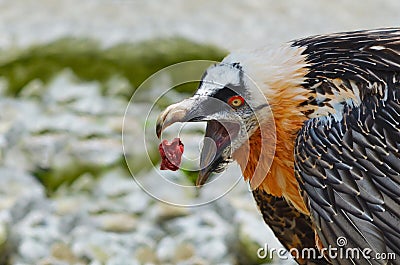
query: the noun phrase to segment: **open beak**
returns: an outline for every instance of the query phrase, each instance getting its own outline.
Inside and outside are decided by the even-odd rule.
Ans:
[[[200,158],[200,171],[196,183],[197,186],[201,186],[206,183],[209,177],[213,172],[217,173],[223,171],[227,165],[230,161],[231,153],[230,155],[231,148],[230,146],[233,139],[237,137],[240,129],[240,124],[236,122],[222,122],[215,120],[208,120],[207,123],[204,142]]]
[[[199,175],[196,182],[196,186],[203,186],[213,172],[222,172],[230,161],[231,141],[237,137],[240,129],[240,124],[237,122],[216,120],[218,116],[214,114],[224,110],[222,105],[214,101],[214,104],[210,104],[211,99],[206,97],[198,98],[190,98],[169,106],[158,117],[156,125],[156,133],[158,138],[160,138],[163,131],[171,125],[177,122],[184,122],[207,121],[207,125],[205,135],[204,142],[200,157],[200,166]]]

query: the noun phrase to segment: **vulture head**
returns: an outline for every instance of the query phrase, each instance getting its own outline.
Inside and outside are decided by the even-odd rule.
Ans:
[[[205,71],[201,80],[199,87],[193,96],[178,103],[171,105],[162,112],[157,120],[156,133],[159,138],[163,130],[167,127],[177,122],[198,122],[203,121],[207,122],[205,137],[209,140],[204,142],[200,159],[200,170],[196,185],[200,186],[204,184],[213,172],[217,173],[223,171],[226,167],[233,159],[233,154],[239,150],[246,144],[251,136],[259,127],[260,120],[265,120],[272,113],[268,111],[269,106],[264,95],[257,86],[250,76],[246,75],[245,67],[233,57],[227,57],[223,62],[212,66]],[[244,152],[243,156],[247,156]]]

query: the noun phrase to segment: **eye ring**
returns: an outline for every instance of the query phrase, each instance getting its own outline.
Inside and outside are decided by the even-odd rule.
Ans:
[[[239,95],[236,95],[229,98],[228,103],[231,107],[236,108],[237,108],[243,105],[244,103],[244,98]]]

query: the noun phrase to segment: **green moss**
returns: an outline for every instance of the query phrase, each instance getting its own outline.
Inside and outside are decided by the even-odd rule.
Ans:
[[[181,169],[181,170],[187,179],[194,185],[196,185],[196,182],[198,177],[199,171],[193,171]]]
[[[70,185],[81,176],[87,173],[91,174],[95,177],[99,176],[101,173],[106,171],[114,166],[105,166],[97,165],[93,164],[83,163],[79,161],[75,161],[68,164],[66,164],[60,167],[55,167],[46,169],[38,168],[32,173],[43,185],[46,189],[47,195],[51,196],[61,185]],[[122,158],[121,160],[121,166],[122,164]]]
[[[0,76],[5,77],[8,82],[8,95],[18,95],[23,87],[32,80],[39,79],[46,83],[57,73],[64,68],[71,68],[78,77],[85,81],[96,80],[104,83],[115,75],[126,77],[134,89],[138,87],[144,80],[157,71],[165,67],[182,61],[202,59],[219,61],[225,56],[226,52],[214,46],[198,44],[181,38],[163,39],[158,39],[137,43],[120,44],[109,48],[103,48],[96,41],[85,39],[64,38],[47,44],[36,45],[24,50],[0,51]],[[182,86],[177,90],[191,92],[195,89],[194,84]],[[133,91],[126,91],[126,96],[130,97]]]

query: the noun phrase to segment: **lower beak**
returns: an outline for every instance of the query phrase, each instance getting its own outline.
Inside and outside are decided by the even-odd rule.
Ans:
[[[201,152],[200,159],[200,169],[197,180],[196,181],[196,186],[200,187],[200,186],[204,185],[213,171],[214,168],[213,168],[212,164],[216,157],[220,156],[222,154],[217,154],[217,147],[213,140],[209,138],[205,135]],[[209,130],[206,130],[206,135],[208,131]]]
[[[196,186],[198,187],[202,187],[206,182],[209,178],[212,172],[211,170],[202,170],[204,169],[200,170],[199,175],[198,173],[198,177],[196,181]]]
[[[215,120],[211,120],[207,122],[207,126],[202,150],[200,160],[200,164],[201,168],[196,183],[197,186],[201,186],[205,184],[212,172],[216,172],[217,173],[223,171],[228,163],[230,162],[230,153],[231,149],[230,147],[232,140],[237,137],[240,129],[240,124],[231,122],[220,122]]]

